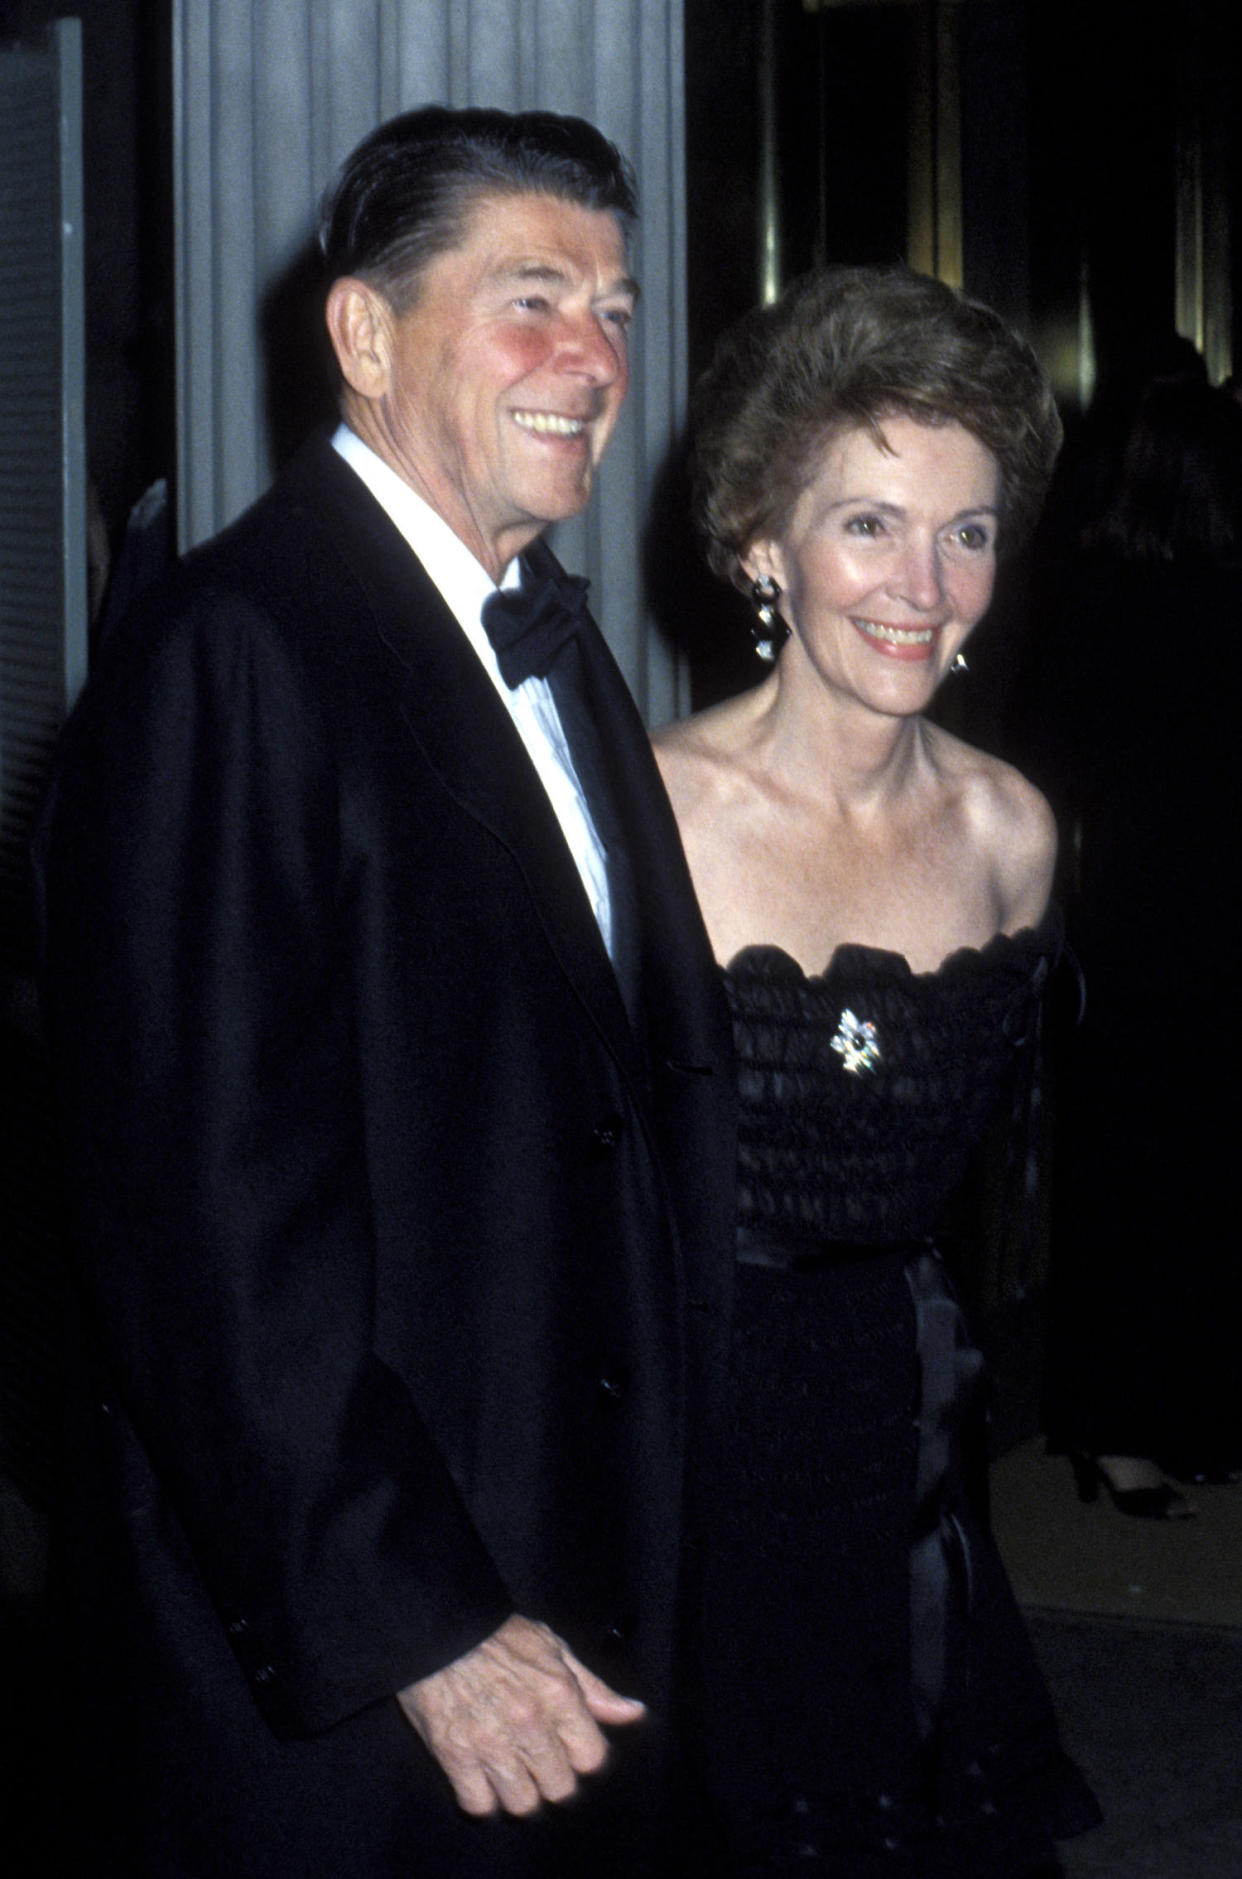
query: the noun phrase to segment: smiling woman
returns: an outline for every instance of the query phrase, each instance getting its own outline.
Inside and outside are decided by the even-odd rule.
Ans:
[[[1047,1869],[1053,1839],[1093,1824],[1095,1807],[1065,1755],[998,1558],[968,1487],[962,1436],[977,1411],[980,1366],[934,1237],[938,1219],[1007,1088],[1060,941],[1048,900],[1056,839],[1046,803],[1016,771],[947,734],[922,715],[990,602],[997,556],[1033,519],[1061,434],[1048,387],[1031,351],[990,312],[904,270],[836,270],[809,279],[725,337],[695,399],[699,515],[714,569],[753,594],[773,670],[754,690],[659,734],[657,749],[729,1000],[739,1065],[738,1258],[724,1416],[705,1473],[696,1614],[702,1643],[701,1736],[705,1779],[721,1813],[730,1876],[795,1872],[809,1859],[837,1879],[1015,1879]]]
[[[994,581],[999,481],[995,459],[980,441],[956,423],[933,427],[901,415],[886,419],[879,440],[869,430],[851,429],[833,440],[778,537],[753,541],[741,562],[751,579],[774,581],[782,591],[784,616],[796,643],[785,655],[786,676],[804,658],[828,688],[853,688],[924,708],[989,603]],[[908,687],[905,693],[890,691],[898,679]]]
[[[756,311],[725,336],[694,397],[696,508],[712,569],[759,599],[764,637],[781,626],[789,637],[767,683],[660,735],[657,744],[709,925],[723,960],[757,937],[780,944],[814,970],[840,941],[862,940],[902,952],[917,969],[934,969],[955,946],[976,945],[1039,920],[1049,892],[1054,834],[1046,804],[1014,770],[938,729],[922,715],[990,602],[997,555],[1018,544],[1035,520],[1062,434],[1050,388],[1032,351],[993,312],[903,268],[829,270],[800,282],[774,307]]]

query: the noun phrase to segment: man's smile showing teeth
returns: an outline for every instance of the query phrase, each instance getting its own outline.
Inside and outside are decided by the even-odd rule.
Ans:
[[[516,411],[512,414],[519,427],[536,433],[567,437],[579,436],[586,429],[585,420],[551,413]]]

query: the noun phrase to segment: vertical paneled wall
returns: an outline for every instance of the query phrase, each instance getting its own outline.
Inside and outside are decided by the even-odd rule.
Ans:
[[[26,848],[51,746],[85,674],[86,651],[86,468],[84,428],[83,240],[81,157],[81,41],[77,21],[61,21],[42,48],[0,49],[0,252],[6,288],[0,299],[0,966],[7,972],[28,968]]]
[[[295,288],[319,192],[349,148],[383,118],[423,101],[551,109],[587,116],[628,153],[638,173],[642,212],[633,255],[644,294],[635,336],[632,391],[589,513],[555,534],[561,558],[591,578],[595,610],[645,712],[653,722],[674,715],[682,703],[678,662],[645,615],[640,574],[641,537],[652,487],[681,418],[686,388],[682,55],[681,0],[175,0],[175,65],[178,328],[179,531],[183,547],[203,538],[232,518],[269,480],[278,451],[272,392],[286,340],[275,314]]]
[[[0,1250],[0,1476],[33,1504],[46,1505],[52,1493],[65,1297],[58,1247],[60,1194],[52,1106],[32,980],[34,937],[26,852],[52,745],[85,675],[87,640],[82,168],[81,151],[82,39],[77,20],[59,20],[41,47],[0,47],[0,250],[6,291],[0,297]]]

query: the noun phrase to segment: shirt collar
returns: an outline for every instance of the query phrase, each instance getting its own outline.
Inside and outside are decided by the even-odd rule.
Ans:
[[[482,631],[480,622],[483,603],[497,590],[491,576],[445,520],[345,423],[341,423],[332,437],[332,445],[366,485],[412,549],[458,621],[476,646]],[[507,565],[498,586],[507,590],[520,584],[520,563],[516,555]]]

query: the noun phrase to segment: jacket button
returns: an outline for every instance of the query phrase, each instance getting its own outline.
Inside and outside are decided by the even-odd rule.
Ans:
[[[626,1396],[626,1380],[623,1373],[611,1372],[600,1376],[596,1385],[601,1403],[614,1407],[620,1406]]]
[[[592,1142],[601,1152],[610,1153],[616,1150],[620,1143],[624,1130],[624,1119],[618,1112],[605,1116],[592,1132]]]
[[[265,1685],[273,1681],[276,1677],[276,1672],[274,1667],[270,1665],[262,1665],[253,1672],[253,1680],[256,1684]]]
[[[230,1621],[227,1626],[227,1634],[232,1637],[238,1637],[244,1634],[248,1628],[246,1619],[241,1616]]]

